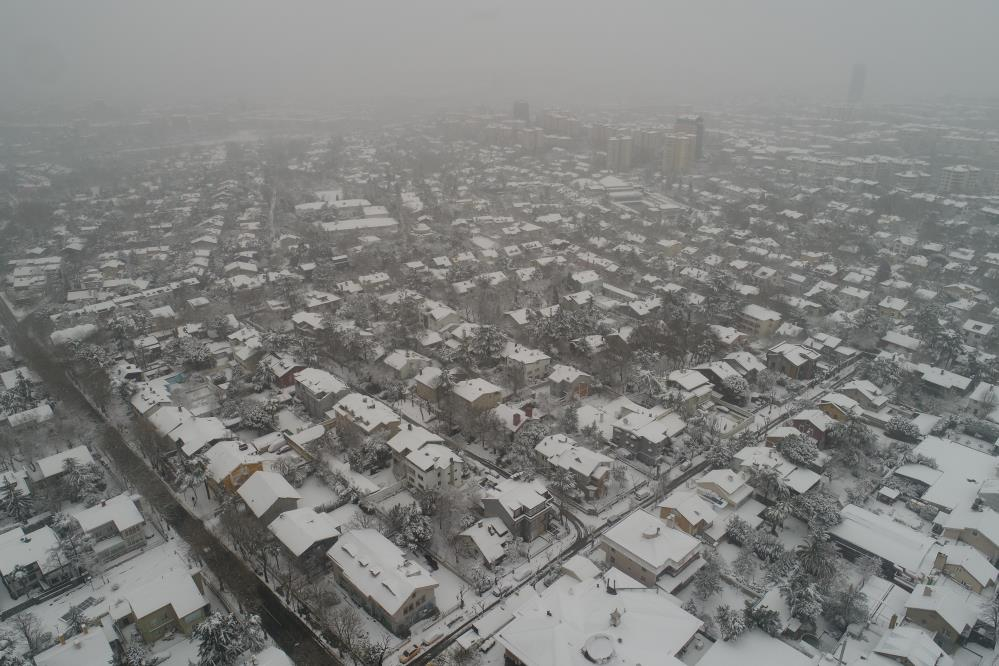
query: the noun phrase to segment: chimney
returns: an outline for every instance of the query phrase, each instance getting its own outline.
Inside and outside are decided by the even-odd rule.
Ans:
[[[408,428],[406,428],[410,431],[412,431],[413,428],[412,423],[409,423],[407,424]]]
[[[532,418],[533,414],[533,405],[529,404],[525,404],[522,409],[527,417],[528,418]]]
[[[923,592],[923,596],[929,597],[932,596],[932,589],[933,588],[928,585],[926,587],[925,585]]]
[[[520,413],[515,412],[513,415],[513,423],[514,427],[515,427],[519,426],[521,421],[521,417]]]
[[[89,625],[86,623],[82,623],[80,626],[81,629],[83,634],[88,634],[89,632]]]
[[[610,623],[612,627],[616,627],[620,626],[622,614],[621,614],[616,607],[610,614]]]
[[[675,515],[671,513],[667,516],[666,521],[666,525],[671,528],[675,528]]]

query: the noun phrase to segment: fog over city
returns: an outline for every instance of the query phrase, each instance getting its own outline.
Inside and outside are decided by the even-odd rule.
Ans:
[[[400,97],[432,102],[491,103],[514,95],[541,97],[552,103],[653,103],[754,96],[785,95],[831,99],[845,83],[844,73],[851,62],[868,63],[878,102],[953,95],[988,97],[999,92],[994,69],[999,53],[993,30],[999,22],[999,4],[985,0],[955,2],[766,0],[692,2],[628,0],[610,3],[589,0],[521,1],[320,2],[314,1],[127,2],[119,1],[58,2],[5,2],[0,23],[0,82],[4,108],[23,102],[85,102],[96,98],[121,103],[215,101],[234,97],[269,103],[366,101]]]
[[[999,77],[998,0],[636,0],[268,1],[260,0],[0,1],[0,666],[999,666]]]

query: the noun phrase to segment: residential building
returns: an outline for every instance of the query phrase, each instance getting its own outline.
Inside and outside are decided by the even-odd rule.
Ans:
[[[530,542],[547,530],[549,521],[554,513],[554,507],[551,494],[543,485],[512,480],[502,481],[495,489],[489,490],[482,499],[482,503],[485,516],[500,518],[514,537]]]
[[[749,333],[757,338],[765,338],[774,334],[782,321],[780,314],[772,310],[753,304],[748,304],[742,310],[739,318],[740,328],[749,331]]]
[[[783,342],[768,350],[767,355],[767,368],[771,370],[785,375],[793,379],[805,380],[814,378],[818,360],[822,355],[818,352],[803,345],[787,342]]]
[[[138,506],[140,499],[123,493],[94,506],[74,513],[73,517],[78,523],[85,534],[93,540],[95,554],[101,561],[106,562],[127,553],[144,547],[146,542],[145,527],[145,519]]]
[[[563,434],[556,434],[544,438],[535,446],[535,453],[541,463],[551,469],[565,470],[571,474],[580,493],[588,499],[600,498],[606,494],[607,484],[610,477],[613,460],[607,456],[578,445],[573,438]]]
[[[661,519],[640,509],[632,513],[601,536],[598,542],[599,547],[606,553],[607,563],[648,587],[654,587],[657,580],[664,575],[676,575],[700,556],[700,542],[689,534],[669,525]]]
[[[264,525],[268,525],[282,513],[296,509],[301,499],[300,493],[282,476],[276,472],[266,471],[257,471],[236,491],[251,511]]]
[[[28,533],[18,526],[0,535],[0,578],[13,600],[33,590],[44,591],[68,582],[80,573],[76,564],[61,557],[53,557],[53,552],[59,551],[59,540],[52,528],[45,526]]]
[[[183,571],[170,570],[145,583],[125,592],[122,596],[127,603],[125,615],[117,621],[118,625],[134,625],[139,634],[147,644],[152,644],[170,633],[177,632],[189,636],[197,625],[210,614],[210,605],[204,596],[201,575]]]
[[[400,428],[401,419],[390,407],[375,399],[359,393],[351,393],[341,398],[325,416],[331,421],[342,427],[349,428],[362,437],[367,437],[377,433],[382,433],[391,438]]]
[[[394,544],[373,528],[347,531],[327,553],[332,565],[335,580],[348,594],[372,616],[397,635],[405,634],[413,623],[436,612],[436,590],[438,583],[420,564],[410,559]]]
[[[301,370],[295,375],[296,389],[296,396],[302,402],[310,416],[321,420],[327,411],[331,409],[336,402],[347,394],[350,390],[348,385],[334,375],[324,370],[313,368],[306,368]]]

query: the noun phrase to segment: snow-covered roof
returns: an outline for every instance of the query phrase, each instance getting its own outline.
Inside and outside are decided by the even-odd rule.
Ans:
[[[877,514],[856,505],[850,504],[841,510],[842,521],[830,529],[830,533],[837,538],[913,573],[920,571],[934,545],[933,539],[893,520],[888,516]]]
[[[497,517],[488,517],[480,520],[459,534],[471,540],[490,566],[505,555],[504,545],[510,538],[509,531],[501,518]]]
[[[482,396],[494,393],[502,393],[502,388],[482,378],[473,378],[454,384],[453,394],[460,397],[469,403],[473,402]]]
[[[624,552],[650,570],[658,572],[670,567],[677,566],[688,558],[698,547],[700,542],[692,536],[677,529],[667,526],[665,522],[643,510],[634,512],[602,535],[601,541],[610,544],[617,550]]]
[[[995,458],[991,455],[933,435],[927,437],[912,451],[918,455],[923,455],[936,461],[940,475],[923,494],[922,500],[949,511],[962,507],[970,507],[982,482],[995,477]]]
[[[239,488],[237,492],[258,519],[280,499],[290,499],[301,500],[301,495],[285,478],[276,472],[264,471],[257,471]]]
[[[569,470],[586,477],[594,476],[600,468],[610,469],[613,460],[607,456],[578,445],[572,437],[562,434],[555,434],[544,438],[535,446],[535,452],[546,459],[549,463],[559,468]]]
[[[877,645],[873,650],[873,654],[891,658],[890,664],[899,663],[909,664],[913,666],[952,666],[954,662],[933,640],[932,635],[917,625],[903,625],[896,627],[883,635]]]
[[[379,532],[372,529],[359,529],[344,533],[336,544],[327,551],[327,555],[342,571],[344,576],[360,593],[369,598],[390,614],[394,614],[408,601],[415,591],[427,588],[436,588],[439,584],[420,564],[407,558],[404,552]]]
[[[349,390],[348,385],[334,375],[324,370],[315,368],[306,368],[295,374],[295,379],[298,384],[315,396],[324,396],[330,394],[336,395]]]
[[[164,573],[127,592],[123,595],[128,602],[137,619],[141,619],[167,606],[171,606],[177,617],[182,618],[209,604],[198,588],[189,572],[172,570]]]
[[[66,460],[73,458],[80,465],[84,465],[94,463],[94,460],[88,448],[84,444],[61,452],[57,453],[35,461],[42,479],[45,479],[60,474],[64,471],[64,467]]]
[[[55,563],[51,557],[52,550],[58,548],[58,538],[51,527],[45,526],[27,534],[19,526],[0,535],[0,575],[8,576],[19,566],[29,566],[36,563],[44,573],[54,568]]]
[[[258,457],[249,454],[249,447],[238,441],[229,440],[216,443],[204,453],[207,464],[207,474],[215,481],[220,482],[241,466],[253,462]],[[241,445],[246,446],[246,451],[240,449]]]
[[[915,609],[928,612],[934,612],[960,635],[975,624],[981,608],[981,597],[960,586],[944,579],[938,584],[932,585],[922,584],[915,586],[906,603],[906,610]]]
[[[740,635],[737,640],[727,641],[719,640],[712,645],[697,662],[698,666],[772,666],[776,664],[783,666],[812,666],[814,659],[796,650],[780,640],[771,637],[760,629],[752,628]]]
[[[36,666],[79,666],[83,664],[108,664],[113,662],[114,653],[104,631],[94,630],[86,633],[79,633],[63,642],[57,644],[37,655],[32,660]]]
[[[593,579],[577,582],[572,578],[563,578],[540,596],[529,601],[515,611],[513,620],[498,633],[497,640],[524,666],[589,666],[594,663],[635,664],[678,666],[682,663],[676,656],[691,640],[702,625],[701,621],[684,610],[669,596],[653,594],[644,589],[618,589],[616,594],[608,594],[603,579]]]
[[[95,506],[81,510],[73,515],[85,532],[89,532],[109,523],[113,523],[117,531],[120,532],[143,523],[144,519],[132,498],[124,493],[103,501]]]
[[[313,507],[303,507],[282,513],[267,527],[283,545],[296,557],[300,556],[316,543],[339,536],[343,525],[329,513],[316,512]]]

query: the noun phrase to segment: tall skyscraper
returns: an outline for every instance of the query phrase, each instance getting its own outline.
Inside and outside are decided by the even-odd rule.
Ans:
[[[516,100],[513,105],[513,118],[516,120],[520,120],[526,123],[530,123],[530,110],[529,103],[525,100]]]
[[[607,169],[614,171],[625,171],[631,168],[632,164],[632,136],[615,136],[609,138],[607,144]]]
[[[851,73],[848,94],[848,103],[852,104],[856,104],[863,100],[866,81],[867,69],[865,64],[854,64]]]
[[[703,158],[704,125],[702,117],[698,115],[688,115],[677,118],[673,128],[677,131],[694,135],[694,156],[697,160]]]
[[[665,136],[662,167],[663,173],[674,176],[687,173],[694,159],[695,147],[695,135],[687,133],[673,133]]]

